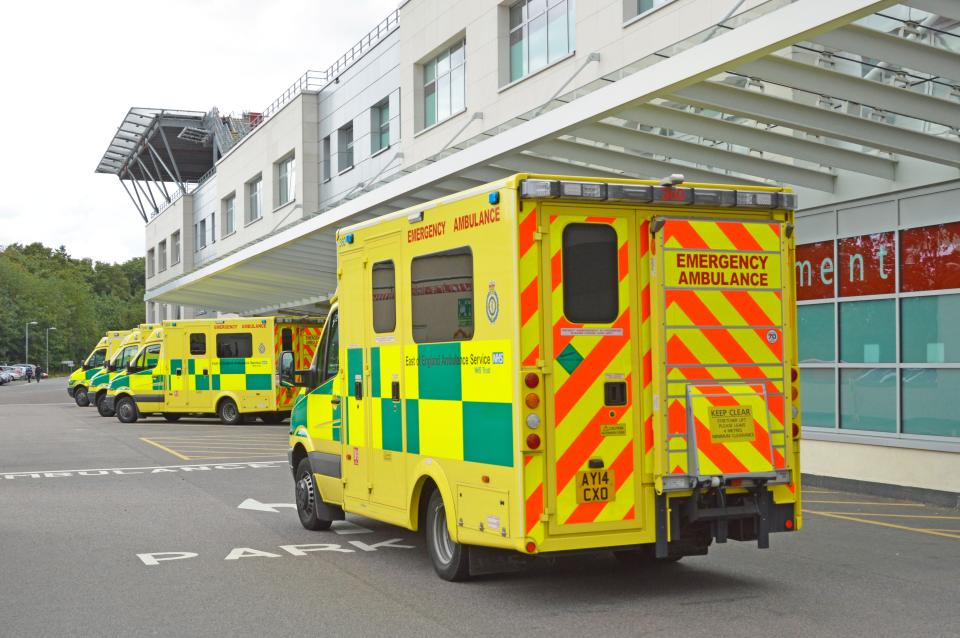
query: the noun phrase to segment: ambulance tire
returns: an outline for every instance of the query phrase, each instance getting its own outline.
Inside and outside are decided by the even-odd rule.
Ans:
[[[434,490],[430,497],[427,508],[426,535],[427,549],[437,574],[445,580],[454,582],[468,579],[470,575],[469,568],[469,549],[466,545],[458,544],[450,537],[444,503],[439,490]]]
[[[244,415],[240,413],[238,408],[233,399],[225,398],[219,402],[217,409],[217,415],[223,424],[228,425],[242,425],[245,421]]]
[[[86,387],[78,386],[75,391],[74,397],[76,404],[80,407],[87,407],[90,403]]]
[[[162,413],[165,420],[172,423],[179,421],[182,415],[174,413]]]
[[[295,491],[298,516],[303,527],[313,531],[324,531],[330,529],[332,521],[318,518],[316,503],[320,496],[313,475],[309,459],[304,457],[297,465]]]
[[[123,423],[135,423],[138,419],[138,410],[135,402],[130,396],[124,396],[119,399],[116,404],[116,415],[119,421]]]
[[[110,417],[115,416],[115,411],[107,408],[104,401],[106,397],[106,393],[98,393],[95,400],[95,404],[98,412],[100,416],[105,417]]]

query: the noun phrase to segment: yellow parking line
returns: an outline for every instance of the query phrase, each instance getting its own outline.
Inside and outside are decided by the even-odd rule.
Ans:
[[[853,512],[848,512],[842,511],[838,512],[830,511],[831,514],[861,516],[880,517],[902,518],[911,519],[929,519],[952,520],[960,520],[960,516],[923,515],[892,513]],[[809,511],[805,509],[803,511]]]
[[[956,534],[960,537],[960,529],[950,528],[923,528],[927,531],[935,531]]]
[[[917,507],[924,508],[925,504],[911,503],[883,502],[865,502],[857,501],[835,500],[817,500],[805,499],[803,503],[826,504],[839,504],[854,505],[877,506]]]
[[[279,459],[275,456],[259,455],[231,455],[227,456],[202,456],[192,457],[191,460],[199,461],[208,460],[240,459],[252,460],[254,459],[266,461],[273,461],[282,460],[284,459]]]
[[[156,447],[165,451],[183,460],[193,460],[189,457],[181,454],[157,442],[147,438],[141,437],[141,440]]]
[[[922,528],[917,528],[861,518],[852,516],[840,515],[834,513],[809,510],[803,510],[807,513],[815,514],[848,521],[857,522],[885,527],[901,530],[947,538],[954,540],[960,540],[960,536]]]

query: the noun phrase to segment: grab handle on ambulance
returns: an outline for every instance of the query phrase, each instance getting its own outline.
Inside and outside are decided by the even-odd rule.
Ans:
[[[356,375],[355,380],[354,391],[355,399],[359,401],[363,399],[362,379],[360,375]]]
[[[394,380],[396,381],[392,381],[391,392],[392,401],[396,403],[400,403],[400,386],[399,381]]]

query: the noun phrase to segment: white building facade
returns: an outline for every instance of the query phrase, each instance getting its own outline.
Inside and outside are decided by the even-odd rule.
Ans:
[[[805,471],[815,475],[960,494],[960,446],[960,421],[945,399],[960,391],[960,346],[951,329],[960,315],[960,135],[960,4],[950,0],[911,0],[905,4],[859,0],[480,0],[464,1],[408,0],[324,72],[309,71],[265,111],[234,118],[177,112],[187,125],[167,113],[131,111],[98,170],[118,175],[146,220],[147,320],[225,313],[321,312],[335,289],[334,230],[344,225],[431,200],[519,171],[656,178],[679,172],[696,181],[790,185],[800,194],[797,228]]]

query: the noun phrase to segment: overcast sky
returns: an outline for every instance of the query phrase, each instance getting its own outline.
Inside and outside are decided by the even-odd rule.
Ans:
[[[39,241],[54,247],[65,245],[71,255],[105,261],[120,261],[144,254],[144,224],[115,176],[93,172],[127,110],[132,106],[200,110],[218,107],[221,113],[262,110],[308,69],[325,69],[399,4],[399,0],[137,0],[85,2],[32,0],[5,4],[0,36],[0,65],[3,96],[0,100],[0,245]]]

